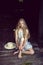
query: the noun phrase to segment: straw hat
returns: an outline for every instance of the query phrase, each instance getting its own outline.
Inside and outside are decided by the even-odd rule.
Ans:
[[[16,48],[16,44],[12,42],[9,42],[5,44],[4,47],[6,49],[12,49]]]

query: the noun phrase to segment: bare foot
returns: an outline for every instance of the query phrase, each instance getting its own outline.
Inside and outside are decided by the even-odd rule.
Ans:
[[[18,55],[18,58],[22,58],[22,55]]]
[[[12,54],[14,55],[18,53],[19,52],[17,51]]]

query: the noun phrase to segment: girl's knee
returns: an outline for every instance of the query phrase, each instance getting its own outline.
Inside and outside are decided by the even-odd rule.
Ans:
[[[31,53],[32,56],[34,53],[35,53],[33,49],[30,53]]]
[[[24,40],[24,38],[22,38],[21,41],[22,43]]]

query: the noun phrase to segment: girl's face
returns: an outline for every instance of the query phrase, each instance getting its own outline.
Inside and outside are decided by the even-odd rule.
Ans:
[[[21,27],[25,27],[23,26],[25,25],[23,20],[20,20],[20,23]]]

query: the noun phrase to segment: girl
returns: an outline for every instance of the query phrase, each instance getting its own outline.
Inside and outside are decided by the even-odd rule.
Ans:
[[[18,56],[20,58],[22,58],[22,53],[27,54],[34,54],[34,52],[33,48],[31,44],[28,40],[30,37],[29,29],[28,28],[24,19],[22,17],[19,21],[17,26],[15,30],[15,39],[16,45],[19,50],[15,52],[14,53],[14,54],[19,53]]]

